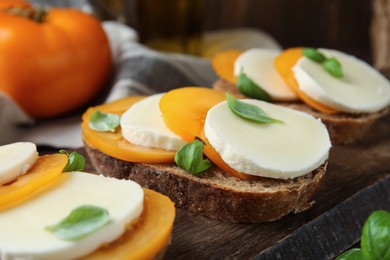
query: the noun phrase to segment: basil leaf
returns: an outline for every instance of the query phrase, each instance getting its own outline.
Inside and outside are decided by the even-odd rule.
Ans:
[[[339,78],[343,77],[343,69],[341,64],[337,59],[333,58],[326,58],[326,56],[315,48],[305,48],[302,50],[302,54],[306,57],[318,63],[321,63],[324,69],[333,76],[337,78]]]
[[[276,119],[271,118],[267,116],[263,110],[257,106],[239,101],[240,100],[236,99],[227,93],[226,94],[227,104],[231,111],[235,114],[240,117],[254,122],[266,124],[264,123],[283,123],[283,121]]]
[[[111,132],[115,132],[115,129],[119,126],[120,122],[120,116],[116,114],[113,114],[101,112],[97,110],[94,110],[90,118],[89,123],[89,127],[94,130],[104,132],[110,131]]]
[[[364,258],[362,252],[360,248],[353,248],[355,249],[351,249],[336,257],[336,260],[364,260]]]
[[[64,154],[68,156],[68,160],[67,164],[64,169],[63,172],[79,171],[84,169],[85,165],[85,158],[80,154],[74,151],[69,154],[66,150],[63,149],[59,151],[60,154]]]
[[[203,142],[199,141],[200,140],[196,140],[183,146],[180,150],[176,152],[174,159],[177,165],[181,168],[194,175],[196,175],[205,171],[213,164],[207,159],[203,159],[203,154],[204,146]]]
[[[59,238],[65,240],[74,241],[79,240],[95,232],[100,229],[106,225],[110,222],[109,214],[106,209],[91,205],[83,205],[73,210],[67,217],[62,220],[57,224],[50,226],[46,226],[44,230],[51,232]]]
[[[314,48],[305,48],[302,50],[302,54],[306,57],[316,62],[321,63],[325,61],[326,59],[325,55],[321,53],[321,52]]]
[[[343,77],[343,71],[342,66],[338,60],[334,58],[330,58],[326,60],[325,61],[323,64],[323,68],[333,76],[337,78],[339,78]]]
[[[390,259],[390,212],[382,210],[380,210],[372,213],[368,218],[363,227],[361,242],[361,246],[363,255],[366,259]]]
[[[241,68],[241,71],[238,77],[237,81],[237,85],[238,89],[241,93],[247,97],[255,99],[263,100],[269,102],[272,100],[269,94],[263,89],[255,83],[249,79],[243,71]]]

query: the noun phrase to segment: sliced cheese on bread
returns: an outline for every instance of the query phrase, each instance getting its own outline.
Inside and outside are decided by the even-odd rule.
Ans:
[[[306,174],[317,168],[327,160],[329,151],[331,144],[328,132],[325,126],[321,121],[306,113],[261,101],[260,100],[240,100],[242,101],[260,107],[269,117],[284,121],[281,123],[261,124],[249,121],[237,116],[229,109],[227,102],[223,102],[210,109],[207,115],[204,128],[205,134],[211,144],[229,166],[242,173],[259,176],[280,179],[286,179],[298,177]]]
[[[121,117],[120,123],[122,131],[122,136],[131,143],[142,146],[163,149],[169,151],[176,151],[182,147],[185,143],[181,138],[166,127],[160,112],[159,104],[162,94],[156,94],[139,101],[129,108]]]
[[[15,207],[2,211],[0,217],[0,259],[72,259],[80,257],[94,251],[101,246],[115,240],[125,232],[127,227],[138,219],[143,209],[144,194],[142,189],[136,182],[126,181],[80,172],[64,173],[69,174],[69,178],[59,186]],[[107,225],[80,240],[74,241],[68,241],[58,238],[52,233],[46,231],[45,227],[55,224],[65,218],[72,210],[83,205],[92,205],[108,209],[110,221]]]
[[[311,199],[325,173],[327,153],[330,147],[329,138],[323,141],[326,145],[322,148],[323,164],[311,171],[308,166],[299,170],[305,172],[302,176],[292,179],[287,175],[282,175],[284,179],[255,177],[250,180],[240,180],[218,167],[211,167],[201,174],[195,176],[172,164],[162,163],[139,163],[129,160],[118,158],[93,145],[89,139],[85,139],[85,148],[94,166],[98,172],[107,176],[130,179],[135,181],[146,187],[162,193],[170,197],[178,207],[216,219],[230,222],[255,223],[278,219],[292,212],[296,213],[308,208],[313,204]],[[175,126],[185,126],[191,129],[186,129],[181,134],[188,136],[189,142],[196,136],[203,138],[202,130],[207,112],[212,107],[217,108],[226,95],[215,90],[190,87],[170,91],[170,98],[165,100],[165,108]],[[218,118],[218,113],[213,123],[220,124],[218,128],[229,131],[232,127],[245,138],[245,142],[250,142],[253,136],[248,139],[246,127],[242,128],[229,119]],[[265,112],[271,116],[286,122],[285,124],[295,121],[284,117],[277,118],[278,114],[264,108]],[[302,139],[306,126],[302,125],[298,140],[311,142],[312,138]],[[272,172],[276,171],[280,175],[280,159],[273,162],[275,168],[267,171]],[[311,124],[321,124],[320,122],[307,115]],[[300,143],[290,150],[299,151],[303,145]],[[326,131],[325,127],[316,125],[318,132]],[[321,149],[311,149],[321,158]],[[282,138],[296,138],[286,131],[287,135]],[[84,114],[84,126],[89,114]],[[314,155],[312,165],[313,166],[316,160]],[[282,152],[284,158],[287,151]],[[268,128],[272,125],[262,125]],[[234,142],[238,141],[235,135]],[[322,141],[316,141],[317,145]],[[111,105],[106,103],[107,108]],[[207,142],[206,146],[211,147]],[[235,117],[237,116],[228,111]]]
[[[274,59],[279,55],[280,51],[276,50],[264,49],[257,48],[248,50],[243,53],[236,59],[234,67],[234,74],[238,76],[242,71],[246,74],[248,78],[259,86],[269,94],[273,100],[280,101],[286,101],[297,100],[298,98],[295,93],[291,90],[281,77],[276,70],[274,66]]]
[[[38,158],[38,154],[37,149],[35,144],[28,142],[19,142],[0,146],[0,186],[14,180],[21,175],[25,174],[34,164]]]
[[[341,111],[351,113],[371,113],[376,112],[384,108],[390,104],[390,83],[386,78],[364,61],[360,60],[355,57],[336,50],[318,49],[328,58],[334,57],[341,63],[344,74],[340,79],[333,76],[324,69],[321,64],[315,62],[304,56],[300,58],[293,68],[294,74],[299,86],[299,89],[309,96],[321,103]]]

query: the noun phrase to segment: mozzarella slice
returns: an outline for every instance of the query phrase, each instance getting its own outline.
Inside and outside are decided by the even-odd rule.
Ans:
[[[239,75],[242,69],[247,76],[251,80],[258,85],[270,95],[273,100],[286,101],[293,100],[297,100],[297,96],[288,86],[276,70],[274,64],[274,59],[279,55],[280,51],[276,50],[265,49],[255,48],[246,51],[238,57],[235,62],[235,66],[234,71],[235,75]]]
[[[67,180],[56,188],[44,193],[39,196],[16,207],[0,212],[0,259],[74,259],[92,252],[102,245],[112,242],[124,233],[126,226],[139,218],[143,208],[143,189],[133,181],[127,181],[79,172],[72,172]],[[97,231],[78,241],[67,241],[59,239],[53,234],[45,230],[45,226],[56,224],[70,213],[73,209],[86,204],[102,207],[108,210],[111,222]]]
[[[180,137],[167,128],[163,120],[159,106],[159,102],[163,94],[157,94],[148,97],[138,102],[128,109],[121,117],[121,121],[120,121],[123,137],[131,143],[142,146],[149,147],[158,148],[170,151],[176,151],[186,144]]]
[[[28,142],[19,142],[6,145],[0,146],[0,185],[5,184],[14,180],[21,175],[25,174],[34,164],[38,158],[38,154],[37,149],[35,144]]]
[[[328,133],[324,124],[319,120],[308,114],[280,106],[257,100],[251,100],[247,99],[242,101],[255,105],[263,109],[268,116],[277,119],[282,120],[284,123],[261,124],[252,122],[239,117],[231,112],[225,101],[217,105],[210,109],[207,115],[204,128],[206,136],[211,144],[229,166],[240,172],[252,175],[281,179],[288,179],[304,175],[314,170],[327,160],[329,151],[331,145]]]
[[[305,57],[300,58],[293,68],[294,74],[300,89],[305,93],[314,99],[326,105],[341,111],[353,113],[368,113],[375,112],[382,109],[390,104],[390,84],[388,80],[377,71],[369,65],[353,56],[335,50],[319,49],[328,57],[334,57],[341,63],[344,73],[343,78],[336,78],[323,69],[322,65],[315,62]]]

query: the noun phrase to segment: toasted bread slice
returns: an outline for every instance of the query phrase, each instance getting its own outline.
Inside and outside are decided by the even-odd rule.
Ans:
[[[384,116],[388,113],[389,109],[388,107],[374,113],[357,113],[359,114],[346,113],[328,114],[317,111],[313,109],[309,106],[301,102],[278,102],[278,104],[308,113],[319,119],[326,125],[333,145],[353,143],[363,138],[369,130],[375,121]],[[236,85],[225,80],[220,79],[214,83],[213,88],[219,90],[228,92],[240,98],[245,98],[245,96],[240,93]]]
[[[243,223],[256,223],[277,220],[290,213],[297,213],[308,208],[313,204],[312,197],[325,172],[327,162],[312,172],[300,177],[288,180],[281,180],[259,177],[254,180],[242,180],[229,176],[220,169],[214,166],[199,176],[192,175],[172,164],[152,164],[128,162],[114,158],[92,147],[88,143],[84,143],[85,149],[98,173],[116,178],[131,179],[146,187],[164,194],[171,198],[178,207],[215,219],[228,222]]]

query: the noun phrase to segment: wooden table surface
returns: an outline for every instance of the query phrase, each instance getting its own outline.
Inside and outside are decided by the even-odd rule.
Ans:
[[[332,147],[327,172],[319,189],[314,196],[315,203],[312,208],[295,215],[291,214],[277,221],[258,224],[233,224],[212,220],[196,214],[177,209],[177,215],[174,226],[172,242],[165,255],[165,259],[313,259],[332,259],[339,254],[357,243],[360,238],[362,225],[370,213],[379,209],[390,210],[390,114],[376,123],[367,137],[356,144]],[[95,171],[89,163],[87,170]]]

